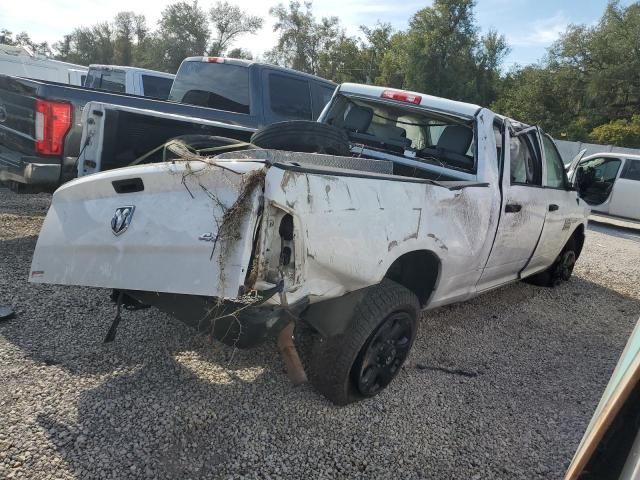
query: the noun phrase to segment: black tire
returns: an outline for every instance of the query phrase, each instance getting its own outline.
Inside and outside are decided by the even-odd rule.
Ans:
[[[310,121],[300,120],[294,120],[275,123],[267,126],[254,133],[251,138],[251,143],[262,148],[312,153],[322,153],[343,156],[350,156],[350,146],[346,131],[327,124]]]
[[[539,273],[525,279],[526,282],[539,286],[548,287],[553,288],[569,280],[572,274],[578,255],[575,238],[571,237],[553,264],[545,270]]]
[[[400,370],[411,348],[416,337],[420,307],[418,299],[413,292],[393,281],[385,279],[379,284],[370,288],[365,296],[356,307],[353,315],[343,334],[327,338],[315,337],[311,349],[307,366],[309,379],[316,390],[335,404],[342,405],[377,395],[390,383]],[[402,332],[397,342],[392,341],[396,331]],[[380,336],[387,332],[390,333],[386,341]],[[368,362],[372,357],[376,357],[376,363]]]

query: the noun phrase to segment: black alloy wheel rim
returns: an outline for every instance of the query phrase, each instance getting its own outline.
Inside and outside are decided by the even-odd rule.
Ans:
[[[408,312],[394,312],[383,321],[371,336],[361,351],[355,364],[354,379],[357,389],[361,395],[368,397],[375,395],[389,384],[397,374],[408,355],[412,343],[413,329],[413,322]]]
[[[559,283],[562,281],[568,281],[570,278],[574,268],[576,261],[575,251],[570,250],[561,254],[558,264],[556,268],[555,283]]]

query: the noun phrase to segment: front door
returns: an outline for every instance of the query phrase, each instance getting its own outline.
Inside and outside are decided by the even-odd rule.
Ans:
[[[579,183],[580,195],[591,207],[593,211],[604,213],[609,213],[609,202],[612,190],[622,163],[620,158],[605,156],[585,159],[579,162],[575,180]]]
[[[507,121],[503,137],[503,149],[504,154],[502,182],[503,199],[500,219],[497,234],[488,260],[477,286],[479,292],[519,278],[519,273],[529,261],[537,245],[544,223],[547,208],[542,187],[542,165],[536,129],[529,129],[515,134]]]
[[[640,160],[627,158],[620,176],[616,181],[614,185],[610,203],[609,212],[612,215],[629,218],[636,220],[640,220]]]

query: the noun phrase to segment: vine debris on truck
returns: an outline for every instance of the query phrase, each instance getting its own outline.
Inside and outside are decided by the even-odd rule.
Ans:
[[[568,280],[582,248],[589,209],[566,179],[561,159],[551,138],[540,130],[503,117],[481,107],[416,93],[355,84],[341,85],[317,122],[292,121],[271,125],[253,135],[253,143],[262,147],[207,157],[184,145],[173,145],[174,160],[112,170],[73,180],[56,191],[37,243],[30,274],[32,282],[112,288],[137,301],[155,306],[229,344],[245,349],[277,333],[290,354],[292,322],[299,322],[311,331],[306,372],[315,388],[335,403],[344,404],[380,393],[397,375],[415,339],[420,310],[465,300],[486,291],[524,278],[549,286]],[[329,152],[319,154],[285,150]]]

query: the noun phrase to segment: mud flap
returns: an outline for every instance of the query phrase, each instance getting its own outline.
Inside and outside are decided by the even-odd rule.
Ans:
[[[346,294],[340,297],[312,304],[307,309],[302,316],[302,320],[326,338],[344,333],[346,327],[353,316],[356,307],[364,297],[370,287],[366,287]]]

